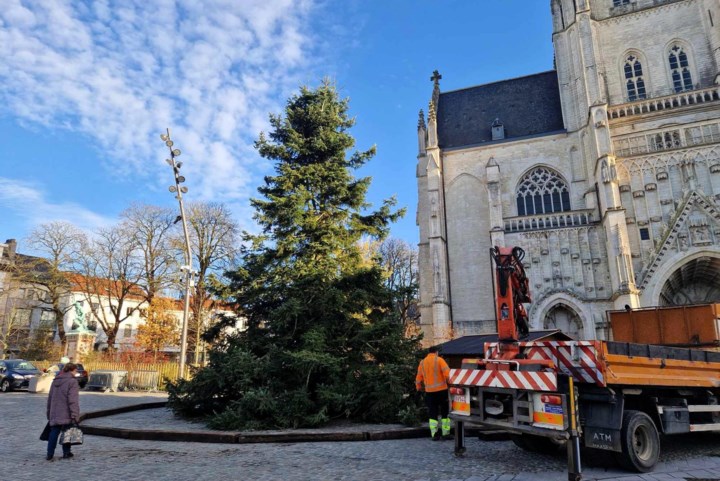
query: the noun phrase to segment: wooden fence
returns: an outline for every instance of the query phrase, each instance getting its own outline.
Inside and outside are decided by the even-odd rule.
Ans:
[[[82,363],[83,367],[90,373],[100,370],[111,370],[128,371],[128,379],[146,379],[148,373],[158,373],[158,384],[157,389],[164,389],[165,385],[168,380],[173,381],[177,380],[179,367],[178,363],[174,362],[145,363],[127,362],[100,361],[88,361]],[[35,366],[41,370],[45,369],[58,362],[50,361],[32,361]],[[189,366],[186,366],[186,378],[190,378],[190,371]]]

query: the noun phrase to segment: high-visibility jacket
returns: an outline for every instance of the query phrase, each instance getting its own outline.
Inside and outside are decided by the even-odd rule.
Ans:
[[[426,392],[435,392],[444,390],[448,388],[449,367],[445,360],[441,358],[435,353],[429,353],[419,364],[416,377],[416,389],[421,391],[423,384]]]

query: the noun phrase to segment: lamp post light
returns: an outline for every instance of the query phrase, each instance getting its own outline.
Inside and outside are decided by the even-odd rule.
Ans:
[[[188,322],[190,298],[190,293],[193,281],[192,256],[191,247],[182,194],[187,193],[189,188],[179,185],[185,182],[185,177],[179,174],[182,162],[175,159],[182,154],[178,148],[173,149],[174,144],[170,136],[170,129],[168,128],[166,132],[160,136],[169,150],[170,154],[170,158],[165,160],[173,170],[175,183],[169,187],[169,191],[176,194],[175,198],[179,201],[180,219],[182,222],[185,245],[185,265],[179,267],[184,276],[185,286],[181,341],[181,347],[179,367],[179,378],[184,378],[186,359]]]

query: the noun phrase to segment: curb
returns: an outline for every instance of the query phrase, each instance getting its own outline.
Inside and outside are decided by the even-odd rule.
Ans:
[[[427,428],[423,427],[409,428],[400,428],[389,431],[380,431],[316,433],[248,433],[209,431],[174,431],[119,428],[95,426],[81,426],[84,434],[133,440],[239,444],[276,443],[321,442],[355,442],[423,438],[428,437]],[[84,413],[80,416],[80,421],[148,409],[162,408],[168,406],[166,401],[135,404],[116,408],[95,411]]]

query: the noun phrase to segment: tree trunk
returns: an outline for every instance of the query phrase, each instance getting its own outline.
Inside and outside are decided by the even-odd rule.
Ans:
[[[195,339],[194,360],[194,364],[197,366],[199,363],[200,346],[201,338],[200,340],[201,332],[201,327],[199,324],[200,320],[199,319],[197,328],[195,334]]]
[[[65,348],[67,343],[66,334],[64,324],[64,314],[63,310],[59,308],[58,304],[55,300],[53,303],[53,312],[55,315],[57,332],[61,342],[63,348]]]
[[[107,332],[106,331],[107,336],[107,340],[108,348],[109,351],[114,351],[116,350],[115,343],[117,335],[117,329],[114,328]]]

